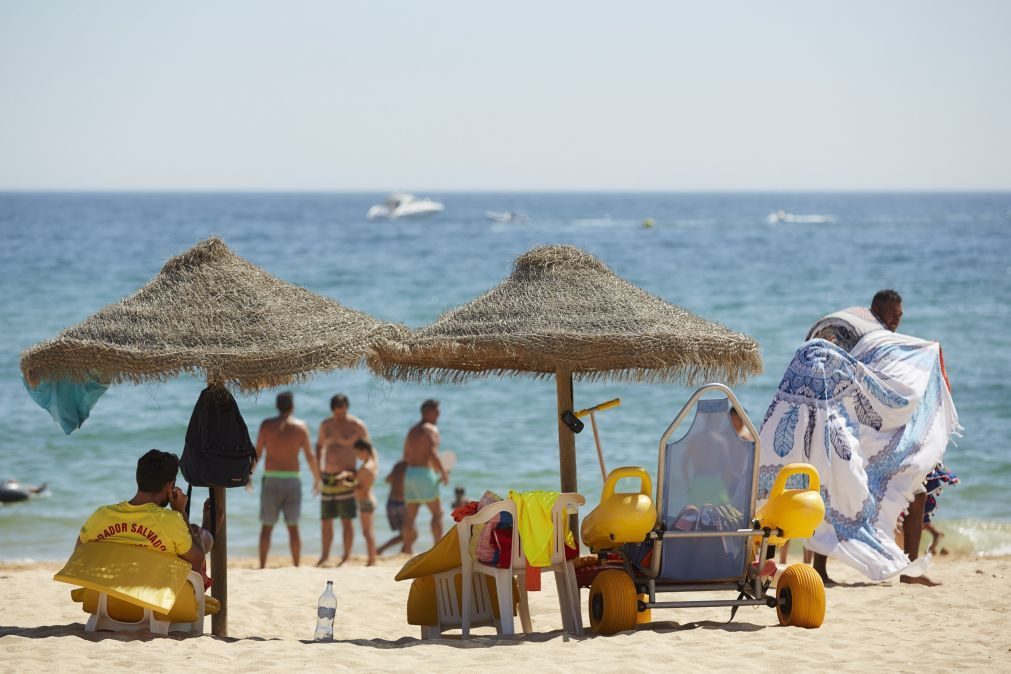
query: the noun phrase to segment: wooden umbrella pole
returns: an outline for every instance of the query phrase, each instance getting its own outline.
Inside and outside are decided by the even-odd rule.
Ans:
[[[562,415],[567,411],[573,411],[573,384],[571,372],[560,370],[556,372],[557,404],[557,418],[559,438],[559,448],[561,483],[561,489],[562,493],[576,492],[577,486],[576,453],[575,448],[575,435],[562,419]]]
[[[211,575],[213,579],[211,590],[212,596],[220,602],[220,609],[218,613],[212,616],[212,635],[223,637],[228,636],[227,621],[228,606],[227,599],[227,526],[226,489],[222,487],[212,487],[213,493],[217,508],[224,511],[224,516],[220,518],[220,524],[216,527],[213,547],[211,551]]]
[[[577,471],[575,441],[575,434],[562,419],[562,413],[574,410],[573,397],[573,382],[571,372],[559,370],[556,374],[557,406],[557,419],[559,435],[559,450],[562,493],[577,493]],[[569,521],[570,531],[579,532],[577,514],[572,514]]]

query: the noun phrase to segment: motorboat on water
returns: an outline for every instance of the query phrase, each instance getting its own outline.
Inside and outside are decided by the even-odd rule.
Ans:
[[[372,220],[382,218],[393,220],[404,218],[416,218],[430,216],[443,212],[445,208],[444,204],[427,198],[418,198],[408,193],[393,193],[384,202],[372,206],[367,213],[367,219]]]
[[[486,211],[485,216],[488,220],[499,223],[519,223],[526,222],[528,218],[525,213],[517,211],[495,212],[497,211]]]
[[[832,223],[836,221],[835,216],[822,214],[795,214],[781,210],[777,211],[766,216],[768,224],[786,223],[809,224],[821,224]]]

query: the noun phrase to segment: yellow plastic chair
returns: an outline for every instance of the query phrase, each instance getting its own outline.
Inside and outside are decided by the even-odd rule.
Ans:
[[[104,542],[85,543],[77,548],[65,566],[54,576],[54,580],[78,586],[71,594],[73,600],[82,603],[84,611],[92,614],[84,628],[89,632],[101,630],[124,631],[148,631],[163,635],[173,632],[203,633],[205,616],[217,613],[220,607],[217,601],[204,595],[202,578],[183,560],[175,556],[138,546]]]
[[[417,555],[407,562],[394,578],[398,581],[414,579],[408,597],[407,620],[409,624],[420,626],[422,639],[438,638],[448,629],[459,628],[463,625],[461,548],[459,542],[458,527],[454,526],[429,550]],[[497,588],[493,579],[478,574],[471,577],[471,591],[473,600],[470,612],[470,624],[474,626],[494,626],[498,634],[503,634],[503,625],[500,613]],[[511,588],[513,597],[506,607],[510,626],[515,607],[516,588]]]

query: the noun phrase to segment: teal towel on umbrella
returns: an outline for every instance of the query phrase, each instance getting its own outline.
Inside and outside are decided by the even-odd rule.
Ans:
[[[61,427],[65,433],[69,434],[81,427],[99,398],[109,387],[89,376],[84,382],[77,382],[67,379],[53,381],[43,379],[37,387],[33,388],[22,378],[25,386],[33,400],[48,412]]]

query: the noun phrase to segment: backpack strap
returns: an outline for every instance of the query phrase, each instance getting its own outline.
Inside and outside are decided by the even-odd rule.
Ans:
[[[216,537],[217,535],[216,526],[218,519],[217,511],[218,507],[214,492],[214,488],[209,487],[210,515],[209,529],[208,529],[212,536]]]

